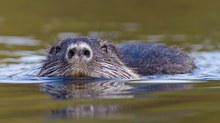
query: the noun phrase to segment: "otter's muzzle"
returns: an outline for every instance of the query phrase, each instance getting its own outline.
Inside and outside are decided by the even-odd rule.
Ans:
[[[89,61],[92,57],[92,51],[90,47],[91,46],[89,46],[85,43],[81,43],[77,44],[71,44],[68,48],[66,54],[66,59],[70,62],[76,62]]]

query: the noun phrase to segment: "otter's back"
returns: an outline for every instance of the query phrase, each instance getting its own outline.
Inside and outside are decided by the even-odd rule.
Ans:
[[[179,49],[179,48],[156,44],[147,44],[135,42],[130,42],[128,43],[120,44],[117,48],[119,58],[129,67],[133,69],[138,73],[143,75],[152,74],[158,74],[162,73],[167,74],[177,74],[188,73],[192,71],[195,66],[192,59],[184,52]]]

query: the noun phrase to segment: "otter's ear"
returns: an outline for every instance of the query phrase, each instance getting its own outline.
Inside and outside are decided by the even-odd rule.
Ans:
[[[106,41],[104,42],[100,42],[101,46],[101,48],[104,52],[108,52],[108,46]]]
[[[104,42],[100,42],[101,46],[101,48],[104,52],[109,53],[109,52],[116,53],[117,51],[116,47],[112,44],[106,41],[102,41]]]

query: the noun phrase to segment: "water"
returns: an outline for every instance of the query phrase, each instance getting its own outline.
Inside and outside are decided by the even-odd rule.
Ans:
[[[90,1],[70,0],[62,1],[54,0],[40,1],[17,0],[16,2],[11,0],[1,0],[0,3],[0,109],[0,122],[24,123],[29,122],[90,122],[139,122],[164,122],[175,123],[196,122],[205,123],[209,122],[214,123],[219,121],[220,110],[219,106],[220,100],[220,49],[220,32],[219,1],[215,0],[208,1],[202,0],[189,0],[181,1],[169,0],[165,1],[141,0],[114,0],[110,1],[96,0]],[[163,43],[169,45],[174,45],[184,48],[194,59],[197,67],[191,74],[171,75],[159,75],[145,76],[138,80],[114,80],[85,78],[85,79],[54,77],[56,78],[38,77],[34,76],[39,69],[41,61],[45,58],[45,49],[55,42],[68,37],[75,37],[82,35],[94,37],[99,37],[107,40],[111,40],[115,43],[127,41],[139,41],[147,43]]]

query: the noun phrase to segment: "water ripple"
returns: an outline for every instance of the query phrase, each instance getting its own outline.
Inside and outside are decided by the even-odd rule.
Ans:
[[[34,46],[39,45],[39,40],[34,39],[30,37],[25,37],[11,36],[0,36],[0,43],[12,45],[16,45],[29,46]]]

